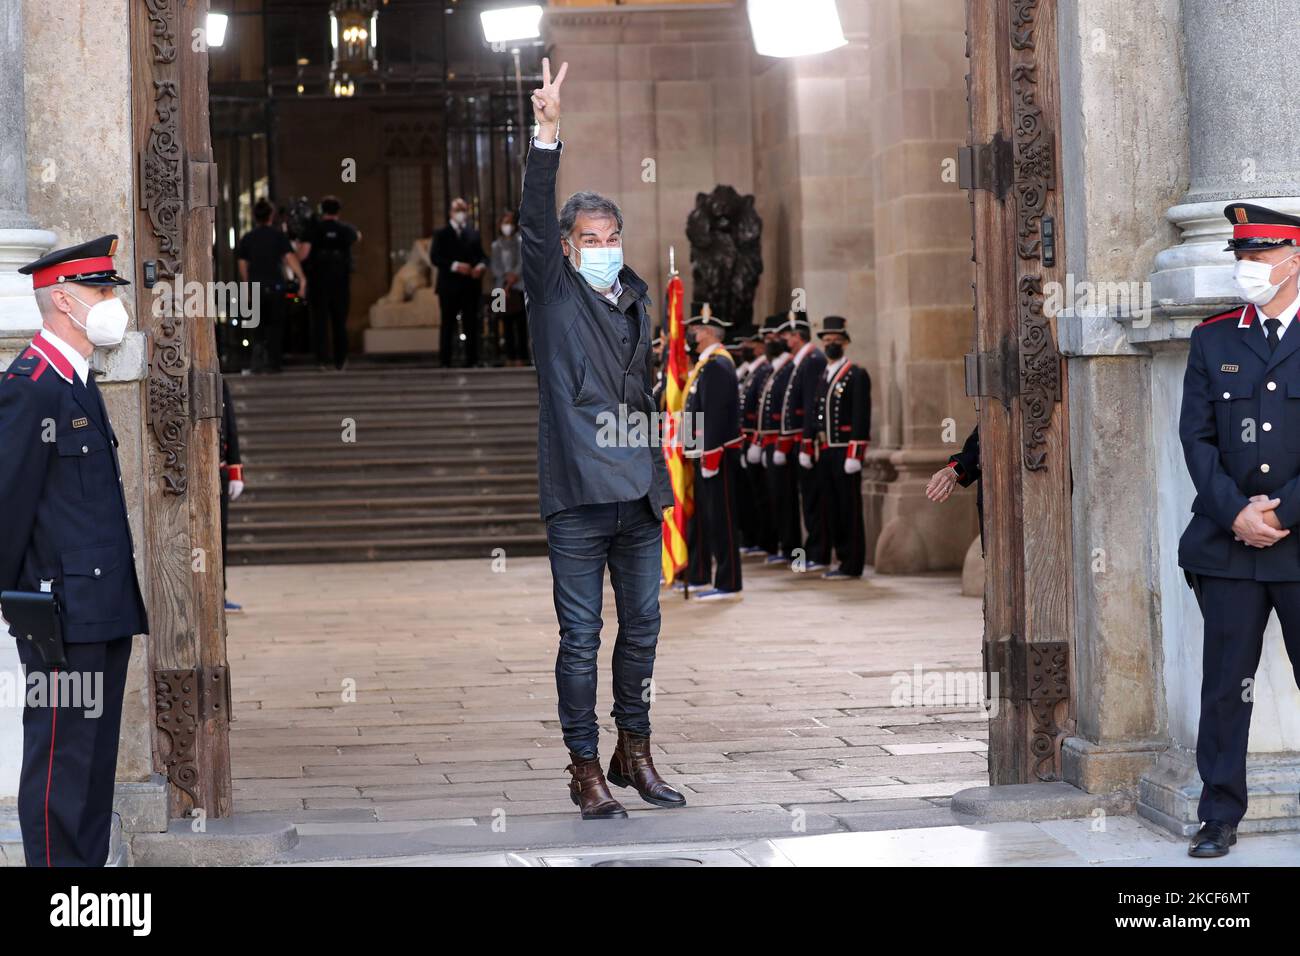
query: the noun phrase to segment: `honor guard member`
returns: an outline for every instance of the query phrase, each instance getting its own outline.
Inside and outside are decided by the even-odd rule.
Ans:
[[[665,380],[665,344],[661,327],[656,326],[655,335],[651,343],[652,359],[654,370],[654,380],[652,388],[652,396],[655,408],[660,411],[664,411]]]
[[[784,316],[778,314],[767,317],[755,337],[756,356],[751,363],[750,370],[741,387],[741,414],[743,439],[742,456],[746,466],[742,480],[749,482],[754,526],[754,536],[750,546],[742,549],[742,556],[772,557],[778,553],[776,526],[768,490],[766,470],[762,466],[762,447],[759,432],[759,408],[764,389],[773,370],[772,358],[784,350],[784,344],[777,341],[776,329],[784,320]]]
[[[840,564],[821,575],[826,580],[847,580],[861,577],[865,563],[865,529],[862,505],[861,476],[863,461],[868,445],[871,413],[870,379],[866,370],[850,361],[844,354],[845,347],[851,340],[844,317],[827,315],[818,334],[828,363],[818,382],[815,402],[816,416],[814,440],[805,440],[804,450],[814,458],[825,512],[829,518],[833,548]]]
[[[224,608],[227,613],[242,613],[242,606],[230,600],[225,594],[227,586],[226,569],[228,565],[228,527],[229,505],[240,497],[244,489],[242,462],[239,446],[237,422],[234,408],[226,379],[222,376],[222,413],[219,430],[221,495],[220,505]]]
[[[787,382],[783,405],[779,446],[786,455],[798,455],[797,482],[805,532],[803,571],[825,570],[829,562],[830,531],[812,456],[803,447],[804,441],[816,437],[815,401],[818,383],[826,367],[826,357],[812,341],[811,327],[806,316],[801,313],[787,320],[782,332],[792,356],[793,370]]]
[[[692,439],[684,455],[695,460],[695,532],[689,555],[691,584],[706,584],[713,564],[712,588],[698,595],[698,600],[713,601],[739,598],[742,587],[736,520],[737,485],[740,475],[740,451],[743,440],[740,423],[739,397],[734,361],[722,343],[728,323],[713,313],[708,303],[703,303],[686,322],[687,335],[691,338],[698,357],[686,383],[684,410],[687,433]]]
[[[772,368],[760,394],[758,405],[756,442],[761,446],[761,457],[775,530],[776,552],[764,561],[766,565],[788,565],[802,544],[798,480],[787,452],[794,444],[793,440],[783,443],[781,434],[785,396],[794,367],[783,330],[786,322],[804,313],[788,312],[783,315],[776,329],[775,342],[768,341],[767,352]]]
[[[1223,856],[1236,840],[1236,829],[1247,808],[1246,756],[1252,704],[1243,687],[1250,687],[1260,658],[1263,633],[1272,611],[1277,611],[1292,667],[1300,669],[1300,520],[1300,328],[1294,320],[1300,303],[1297,285],[1300,266],[1300,218],[1241,202],[1224,209],[1234,234],[1227,248],[1237,256],[1233,282],[1246,304],[1207,319],[1192,331],[1179,426],[1187,466],[1196,491],[1190,521],[1179,543],[1179,562],[1194,590],[1204,618],[1203,669],[1196,763],[1204,784],[1197,813],[1202,825],[1188,848],[1193,857]]]
[[[743,401],[746,384],[754,368],[757,333],[752,334],[736,336],[728,346],[728,350],[736,361],[736,382],[739,408],[741,416],[742,440],[738,462],[740,470],[736,482],[737,493],[735,507],[740,555],[756,550],[758,537],[758,519],[746,460],[743,433]]]
[[[28,693],[23,712],[24,745],[18,797],[18,811],[27,866],[103,866],[107,860],[123,692],[133,635],[148,633],[147,615],[137,577],[114,431],[89,362],[94,347],[112,348],[122,341],[130,318],[113,288],[129,284],[114,268],[115,235],[52,252],[18,271],[31,277],[44,326],[0,379],[0,494],[6,518],[0,524],[0,590],[53,592],[60,607],[67,665],[47,668],[36,648],[11,629],[30,685],[39,680],[49,690],[36,704]],[[67,697],[69,685],[100,693],[94,709]]]

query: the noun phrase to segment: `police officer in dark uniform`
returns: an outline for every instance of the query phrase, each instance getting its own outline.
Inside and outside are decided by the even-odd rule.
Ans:
[[[804,441],[816,438],[815,400],[818,382],[826,367],[826,355],[812,342],[811,327],[806,315],[800,313],[787,321],[782,331],[792,355],[793,370],[787,383],[783,404],[779,446],[786,455],[798,453],[797,479],[805,534],[803,543],[804,565],[794,570],[811,571],[824,570],[829,564],[830,528],[812,455],[804,448]]]
[[[652,397],[655,409],[664,411],[664,397],[666,380],[664,367],[666,346],[661,327],[656,325],[654,337],[651,344],[652,363],[654,371],[654,379],[652,387]]]
[[[698,359],[687,381],[684,407],[686,435],[691,438],[684,455],[695,460],[694,498],[695,504],[693,541],[688,544],[691,584],[707,584],[712,565],[712,588],[694,596],[704,601],[738,600],[742,588],[736,508],[742,438],[735,362],[722,343],[726,328],[731,325],[713,313],[708,303],[700,304],[685,324]]]
[[[62,668],[47,667],[31,643],[12,631],[30,688],[47,686],[50,697],[26,695],[23,717],[24,746],[17,805],[28,866],[103,866],[108,850],[122,700],[133,635],[148,633],[147,613],[135,571],[133,547],[116,450],[118,443],[88,360],[95,346],[112,348],[121,342],[130,318],[113,288],[128,284],[113,268],[116,237],[110,235],[52,253],[18,270],[31,278],[44,327],[0,379],[0,494],[5,516],[0,523],[0,590],[54,592],[60,604],[67,664]],[[66,697],[69,684],[99,696],[95,706]]]
[[[871,414],[870,378],[866,370],[850,361],[844,354],[844,348],[851,340],[844,317],[827,315],[819,334],[828,363],[818,381],[815,402],[815,439],[805,441],[804,450],[814,458],[824,510],[828,517],[834,551],[840,562],[839,566],[821,574],[826,580],[848,580],[860,578],[864,570],[866,548],[861,486],[863,460],[868,446]]]
[[[802,544],[799,504],[799,488],[794,464],[790,461],[787,453],[794,444],[794,439],[784,440],[782,434],[784,404],[794,367],[783,331],[786,323],[803,314],[791,311],[782,315],[773,340],[769,340],[766,349],[772,368],[760,394],[758,405],[756,442],[761,447],[761,457],[775,529],[776,551],[764,561],[765,565],[787,565]]]
[[[1300,219],[1251,204],[1235,203],[1224,210],[1234,232],[1228,247],[1237,257],[1233,283],[1247,304],[1207,319],[1195,328],[1191,337],[1179,427],[1186,462],[1196,491],[1191,519],[1179,543],[1179,562],[1194,590],[1204,618],[1203,671],[1196,761],[1204,784],[1197,813],[1202,825],[1188,848],[1193,857],[1223,856],[1236,840],[1236,829],[1247,808],[1246,755],[1252,704],[1248,691],[1260,659],[1263,633],[1271,612],[1277,611],[1290,661],[1300,669],[1300,535],[1300,448],[1300,390],[1300,329],[1294,319],[1300,307]]]

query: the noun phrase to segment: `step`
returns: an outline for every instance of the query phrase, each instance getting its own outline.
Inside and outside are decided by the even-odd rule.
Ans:
[[[514,413],[476,410],[453,411],[445,410],[414,416],[405,416],[399,413],[372,413],[368,416],[352,415],[329,415],[287,416],[283,413],[258,420],[237,422],[241,435],[254,429],[257,436],[310,436],[322,439],[332,434],[341,442],[345,419],[352,419],[351,433],[355,444],[365,440],[367,434],[401,432],[423,437],[434,437],[447,434],[444,430],[449,426],[473,425],[482,429],[496,426],[516,429],[530,426],[535,431],[537,424],[536,409],[521,408]]]
[[[469,537],[494,541],[518,535],[544,533],[544,525],[535,510],[527,513],[504,513],[491,516],[476,512],[459,515],[381,517],[373,515],[350,517],[258,521],[230,525],[229,540],[253,543],[280,543],[329,538],[343,544],[358,538],[380,536],[397,539],[423,538]]]
[[[463,495],[457,494],[378,497],[367,496],[310,499],[294,498],[282,500],[259,500],[245,501],[243,497],[231,505],[230,513],[232,522],[237,515],[286,509],[299,509],[317,511],[354,508],[389,511],[396,509],[441,509],[464,506],[484,508],[504,505],[537,504],[538,498],[535,490],[530,493],[518,493]]]
[[[331,507],[333,502],[341,500],[376,502],[376,507],[391,507],[379,503],[396,500],[419,501],[419,505],[400,504],[395,507],[418,507],[442,509],[459,507],[493,508],[502,503],[503,496],[510,501],[526,498],[537,499],[537,488],[535,478],[520,476],[520,480],[494,482],[490,484],[449,481],[436,484],[429,480],[409,481],[382,479],[371,481],[344,479],[337,482],[324,482],[307,487],[290,484],[259,485],[255,490],[246,491],[232,506],[232,513],[269,508],[283,508],[298,500],[312,508]]]
[[[452,558],[491,560],[502,552],[508,555],[521,556],[545,554],[546,534],[521,534],[483,539],[472,537],[382,538],[369,537],[342,542],[336,539],[322,539],[315,541],[242,543],[231,541],[228,550],[231,564],[332,563],[345,563],[363,560],[425,560]]]

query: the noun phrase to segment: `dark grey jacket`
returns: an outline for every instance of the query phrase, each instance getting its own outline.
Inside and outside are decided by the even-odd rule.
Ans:
[[[648,312],[650,300],[646,283],[625,265],[618,277],[624,291],[616,307],[589,286],[563,255],[555,199],[556,179],[563,143],[553,150],[529,149],[519,214],[523,279],[539,385],[539,488],[541,517],[580,505],[638,500],[646,495],[657,512],[674,503],[654,418],[653,381]],[[641,442],[632,430],[633,441],[602,442],[598,437],[610,421],[637,421],[637,412],[645,418]],[[629,363],[624,360],[628,327],[625,315],[634,316],[639,332]]]

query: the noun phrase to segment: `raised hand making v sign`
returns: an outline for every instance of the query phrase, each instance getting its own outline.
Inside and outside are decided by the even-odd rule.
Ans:
[[[567,71],[567,62],[563,63],[553,79],[551,75],[549,58],[543,58],[542,64],[543,78],[543,86],[533,91],[531,97],[535,120],[539,128],[537,139],[544,143],[553,143],[557,140],[560,111],[560,88]]]

